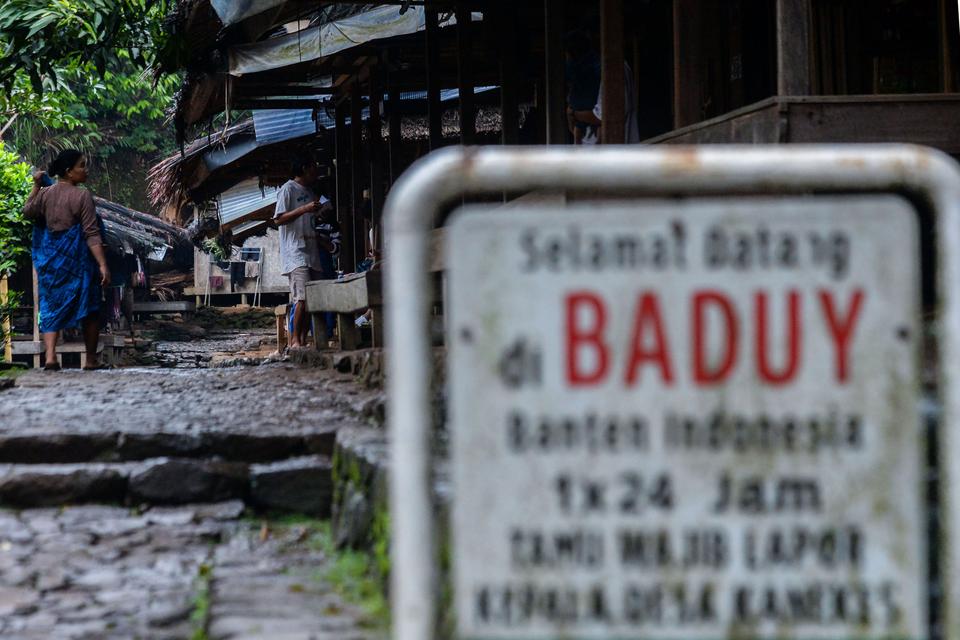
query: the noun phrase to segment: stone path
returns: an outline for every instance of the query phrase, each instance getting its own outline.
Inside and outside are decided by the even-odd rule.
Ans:
[[[149,509],[142,514],[121,508],[96,506],[0,512],[0,636],[6,640],[87,640],[122,639],[167,640],[195,638],[285,640],[379,640],[385,634],[370,630],[364,612],[345,602],[322,580],[330,559],[309,546],[301,526],[274,526],[265,537],[259,522],[239,519],[245,506],[237,501],[218,504]]]
[[[325,516],[329,512],[331,497],[331,457],[338,431],[383,415],[382,395],[356,385],[351,374],[275,362],[253,367],[207,368],[209,345],[193,343],[160,350],[175,367],[141,367],[98,372],[30,372],[18,377],[14,386],[0,385],[0,637],[4,640],[142,639],[379,640],[386,634],[373,630],[364,612],[344,601],[324,579],[331,561],[303,526],[271,524],[262,532],[258,513],[289,511]]]
[[[209,636],[213,639],[268,638],[272,640],[370,640],[386,637],[385,632],[369,630],[371,620],[354,606],[346,604],[322,579],[326,564],[324,553],[310,546],[305,527],[289,526],[271,530],[265,541],[262,537],[263,530],[245,529],[215,550],[212,570]]]
[[[0,506],[39,507],[71,503],[172,504],[241,498],[257,508],[325,515],[329,513],[331,455],[338,429],[367,421],[366,415],[382,415],[382,394],[359,388],[351,375],[281,362],[252,367],[172,369],[132,368],[100,372],[63,371],[58,373],[31,372],[17,378],[15,387],[0,391]]]
[[[34,371],[18,377],[16,387],[0,392],[0,434],[14,432],[18,434],[68,429],[73,432],[159,431],[189,434],[208,430],[262,434],[336,424],[346,418],[351,399],[359,395],[347,379],[339,378],[326,371],[279,363],[257,367],[175,369],[138,368],[93,372],[66,370],[54,374]]]

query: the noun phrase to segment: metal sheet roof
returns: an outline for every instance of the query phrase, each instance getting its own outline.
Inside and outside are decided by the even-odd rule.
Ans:
[[[316,133],[320,128],[333,130],[337,123],[325,107],[316,110],[316,120],[312,119],[315,111],[307,109],[279,110],[257,110],[253,112],[256,140],[259,145],[278,142]],[[460,93],[458,89],[441,90],[441,103],[459,99]],[[400,100],[426,100],[427,92],[401,92]],[[474,93],[479,94],[497,89],[496,86],[475,87]],[[369,119],[369,107],[365,107],[362,112],[363,120]],[[347,124],[351,123],[348,117]],[[385,98],[390,99],[389,94]],[[317,96],[318,101],[322,98]]]
[[[259,180],[255,178],[246,180],[229,189],[218,196],[218,205],[221,224],[229,224],[238,220],[265,207],[275,205],[277,200],[278,187],[265,187],[261,190]]]
[[[323,115],[325,119],[330,119],[324,114],[318,114],[318,121],[313,121],[313,110],[298,110],[254,110],[253,115],[257,143],[264,144],[283,141],[307,135],[315,134],[318,130],[318,124],[328,127],[333,125],[320,121],[319,116]]]

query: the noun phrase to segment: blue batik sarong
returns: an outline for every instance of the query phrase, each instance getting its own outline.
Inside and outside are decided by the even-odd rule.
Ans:
[[[53,231],[41,226],[33,226],[32,255],[38,278],[39,306],[39,328],[42,333],[54,332],[80,325],[82,320],[99,311],[102,295],[98,265],[89,249],[81,224],[76,224],[67,230]],[[103,224],[100,220],[101,234],[103,233]]]

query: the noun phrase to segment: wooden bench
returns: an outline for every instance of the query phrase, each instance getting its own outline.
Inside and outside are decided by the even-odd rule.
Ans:
[[[112,334],[102,334],[98,345],[97,352],[107,364],[117,364],[120,360],[121,352],[125,344],[125,337]],[[13,356],[32,356],[34,367],[39,369],[42,355],[46,349],[41,341],[30,341],[14,340],[12,344]],[[86,349],[83,342],[65,342],[57,345],[56,349],[58,362],[62,363],[62,354],[79,354],[81,367],[86,366]]]
[[[135,302],[132,306],[132,310],[135,315],[162,314],[171,314],[176,313],[191,314],[196,311],[196,304],[192,301],[168,301],[164,302]]]
[[[382,271],[378,269],[359,274],[352,274],[341,279],[308,282],[306,289],[307,310],[313,318],[315,328],[325,326],[323,314],[329,312],[336,313],[341,350],[353,350],[359,347],[360,333],[354,322],[354,315],[368,310],[372,311],[371,325],[374,348],[383,348],[383,314]],[[439,274],[445,270],[444,232],[442,228],[431,231],[429,273]],[[442,301],[441,287],[437,286],[430,292],[432,301]]]

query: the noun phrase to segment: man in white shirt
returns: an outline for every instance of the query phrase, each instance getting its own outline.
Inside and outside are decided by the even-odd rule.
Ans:
[[[318,198],[309,187],[316,180],[318,173],[317,163],[306,157],[293,161],[291,169],[292,178],[279,189],[274,219],[279,228],[281,273],[288,276],[290,284],[291,302],[294,306],[293,329],[290,338],[290,348],[305,346],[309,325],[305,302],[305,288],[308,281],[320,279],[322,267],[318,242],[311,215],[331,205],[323,195]]]

